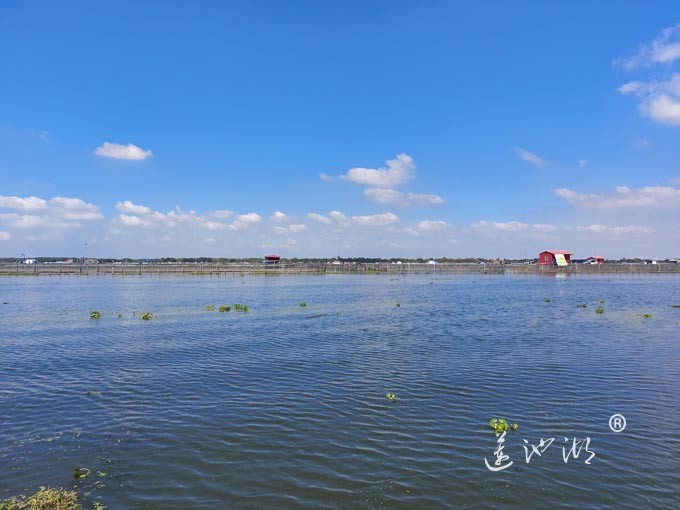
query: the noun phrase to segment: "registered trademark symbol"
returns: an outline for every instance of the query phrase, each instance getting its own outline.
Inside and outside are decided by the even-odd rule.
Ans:
[[[626,421],[625,417],[621,414],[615,414],[610,417],[609,422],[609,426],[612,431],[617,433],[621,432],[625,429],[626,425]]]

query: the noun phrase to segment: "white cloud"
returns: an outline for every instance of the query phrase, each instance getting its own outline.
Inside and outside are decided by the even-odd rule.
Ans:
[[[397,154],[396,159],[386,161],[387,168],[373,169],[359,167],[350,169],[346,174],[339,176],[342,178],[360,184],[381,188],[390,188],[404,183],[411,179],[415,169],[415,165],[412,158],[406,154]]]
[[[0,208],[5,208],[23,211],[30,211],[43,210],[47,208],[47,201],[39,197],[31,196],[23,198],[14,196],[4,196],[0,195]]]
[[[56,197],[49,200],[50,214],[64,220],[86,221],[102,219],[103,215],[99,211],[98,207],[92,204],[86,202],[79,198]]]
[[[248,228],[262,221],[262,218],[258,214],[253,212],[247,214],[237,215],[235,220],[229,225],[229,229],[234,230],[240,230]]]
[[[444,229],[447,227],[447,223],[443,221],[439,221],[423,220],[416,224],[415,230],[419,232],[426,232],[439,231]]]
[[[9,232],[1,231],[0,232],[0,241],[6,241],[11,239],[11,235]]]
[[[669,64],[680,58],[680,24],[666,28],[661,31],[659,35],[650,43],[640,45],[636,54],[628,58],[618,58],[613,62],[617,66],[629,70],[639,67],[659,63],[664,64]]]
[[[329,217],[333,220],[337,222],[346,222],[348,219],[346,215],[338,211],[333,211],[329,212]]]
[[[639,108],[643,115],[661,123],[680,125],[680,73],[676,73],[669,80],[663,81],[659,81],[641,82],[635,81],[627,83],[617,89],[623,95],[632,94],[639,98],[640,102]]]
[[[470,226],[473,231],[486,234],[504,232],[524,232],[545,233],[554,232],[559,228],[555,226],[547,224],[529,224],[517,221],[501,222],[491,222],[484,220],[473,222]]]
[[[0,214],[0,222],[13,228],[20,229],[49,229],[55,232],[68,229],[76,229],[83,226],[82,222],[98,220],[103,217],[97,206],[86,202],[79,198],[57,197],[47,200],[36,197],[19,198],[15,197],[0,197],[0,207],[28,212],[31,214],[7,213]]]
[[[544,166],[545,162],[542,158],[535,154],[529,151],[516,147],[514,150],[519,157],[523,160],[528,162],[537,167]]]
[[[384,226],[400,222],[399,219],[394,213],[388,212],[387,213],[383,213],[371,215],[357,216],[352,216],[352,222],[355,224],[365,226]]]
[[[285,222],[289,220],[289,217],[284,213],[280,211],[276,211],[270,216],[271,221],[278,223]]]
[[[625,226],[611,227],[598,224],[594,224],[592,225],[575,227],[575,231],[599,234],[621,235],[630,234],[650,234],[656,231],[652,228],[634,225]]]
[[[583,194],[564,188],[554,190],[555,195],[567,200],[570,204],[587,208],[604,209],[610,209],[632,207],[650,207],[680,205],[680,189],[672,187],[656,186],[651,186],[634,189],[624,186],[617,186],[614,194],[601,194],[595,193]]]
[[[129,201],[117,202],[115,206],[118,211],[122,213],[140,214],[141,215],[149,214],[153,212],[149,207],[135,204],[128,200]]]
[[[439,195],[433,194],[403,193],[397,190],[388,188],[369,188],[364,191],[364,195],[368,198],[378,203],[392,203],[403,206],[437,204],[442,204],[444,201]]]
[[[308,213],[307,216],[308,218],[318,222],[326,224],[330,224],[332,222],[331,219],[320,214],[316,213]]]
[[[552,232],[557,230],[557,228],[555,225],[545,224],[532,224],[532,229],[538,232]]]
[[[152,156],[152,150],[144,150],[133,144],[127,144],[127,145],[105,142],[104,144],[96,148],[94,152],[97,155],[110,158],[128,160],[144,160]]]
[[[300,233],[307,230],[307,226],[303,224],[292,224],[284,227],[282,226],[274,226],[273,231],[278,234]]]
[[[330,175],[324,173],[320,173],[319,175],[320,179],[326,182],[329,182],[334,181],[334,178]]]
[[[234,222],[228,225],[220,220],[232,217],[234,212],[226,210],[218,210],[202,215],[193,210],[186,212],[178,207],[166,213],[155,211],[146,206],[136,204],[130,201],[116,202],[116,209],[121,213],[117,217],[121,225],[129,227],[156,228],[172,229],[182,224],[213,231],[240,230],[261,221],[261,217],[254,213],[236,216]]]

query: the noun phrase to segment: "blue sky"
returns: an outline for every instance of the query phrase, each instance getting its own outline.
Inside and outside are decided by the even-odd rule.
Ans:
[[[259,256],[268,251],[288,256],[443,256],[526,257],[545,249],[570,249],[578,256],[680,257],[680,18],[678,2],[574,2],[301,2],[53,2],[5,1],[0,10],[0,255],[177,256]]]

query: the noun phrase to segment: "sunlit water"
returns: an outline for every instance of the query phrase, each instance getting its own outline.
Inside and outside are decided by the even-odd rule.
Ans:
[[[680,509],[680,307],[680,277],[513,277],[359,276],[251,277],[219,278],[5,278],[0,285],[0,355],[0,499],[37,490],[40,485],[74,487],[90,501],[98,498],[111,509],[480,508],[544,508]],[[493,467],[496,437],[487,424],[493,416],[519,423],[519,431],[507,435],[504,450],[514,465],[497,473],[486,468],[485,456]],[[595,457],[587,464],[588,453],[563,461],[565,438],[588,439]],[[526,462],[523,439],[535,444],[542,438],[556,438],[548,450]],[[248,304],[249,313],[205,311],[206,304]],[[624,414],[628,425],[622,433],[612,433],[607,422],[614,412]],[[76,467],[88,467],[93,473],[86,479],[74,480]],[[147,311],[157,316],[147,323],[131,313]],[[101,320],[90,320],[90,310],[102,311]],[[386,392],[398,393],[396,403],[385,398]]]

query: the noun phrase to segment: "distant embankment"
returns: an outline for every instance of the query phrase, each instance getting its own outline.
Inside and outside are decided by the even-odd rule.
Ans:
[[[228,264],[208,263],[184,264],[93,264],[89,265],[67,264],[16,264],[0,265],[0,276],[38,275],[66,276],[71,275],[96,276],[185,275],[189,276],[206,275],[232,276],[253,275],[318,274],[485,274],[491,275],[514,274],[539,275],[571,274],[578,275],[629,274],[664,274],[671,273],[680,274],[680,264],[667,263],[649,264],[636,264],[632,263],[595,265],[575,264],[565,267],[516,264],[480,264],[446,263],[439,264],[415,263],[392,264],[388,263],[343,264],[323,263],[283,263],[267,265],[261,263],[253,264],[244,264],[232,263]]]

